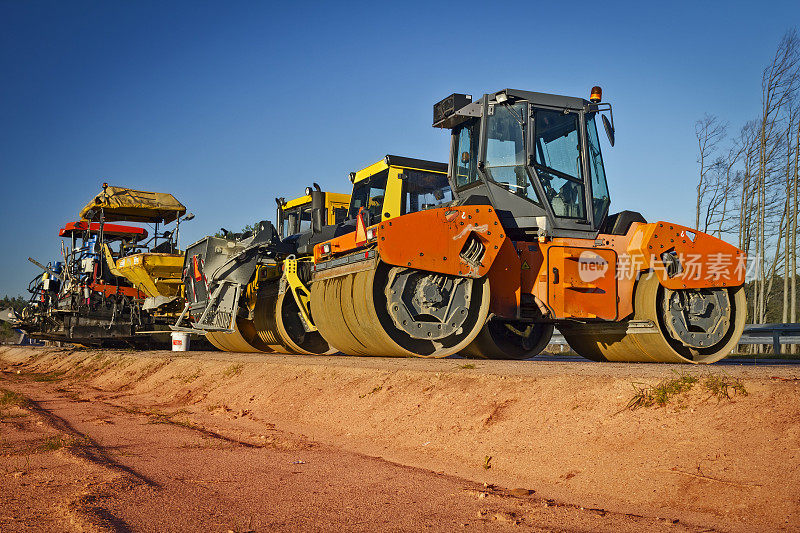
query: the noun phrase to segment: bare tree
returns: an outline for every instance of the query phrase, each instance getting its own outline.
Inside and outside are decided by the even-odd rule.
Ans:
[[[716,116],[707,114],[695,123],[699,167],[695,203],[695,225],[700,230],[734,242],[755,262],[755,272],[749,270],[748,281],[752,281],[751,322],[762,323],[769,320],[797,321],[797,236],[800,219],[800,101],[797,97],[800,90],[800,40],[796,30],[790,29],[784,34],[762,74],[761,107],[758,117],[744,125],[734,139],[726,140],[726,123]]]
[[[741,180],[741,198],[739,208],[738,240],[739,248],[749,254],[752,237],[751,229],[753,212],[755,163],[758,151],[756,135],[757,129],[755,121],[750,121],[740,130],[739,141],[743,149],[743,166]]]
[[[792,182],[792,209],[791,224],[792,228],[791,233],[791,246],[792,250],[791,267],[791,307],[790,318],[792,323],[796,323],[797,319],[796,311],[797,311],[796,291],[797,273],[797,248],[796,244],[798,217],[798,163],[800,159],[800,115],[796,123],[796,133],[794,147],[794,172]],[[790,345],[790,353],[796,353],[797,345]]]
[[[795,250],[792,244],[792,232],[793,226],[792,217],[795,201],[793,197],[792,174],[792,157],[793,153],[792,140],[794,124],[797,119],[798,112],[796,106],[790,104],[787,114],[787,126],[785,132],[786,160],[785,173],[785,209],[788,218],[785,228],[786,250],[784,262],[783,290],[782,313],[782,320],[785,324],[789,319],[789,308],[790,270],[792,259],[795,255]],[[792,271],[792,277],[795,273]]]
[[[763,255],[766,242],[767,202],[767,184],[771,174],[774,161],[781,144],[778,133],[781,115],[786,105],[796,91],[800,74],[797,67],[800,60],[797,32],[793,29],[785,33],[771,62],[765,69],[762,76],[762,106],[760,118],[758,176],[758,201],[759,211],[757,219],[757,250]],[[766,293],[764,285],[765,279],[763,260],[758,267],[758,278],[756,282],[757,313],[755,317],[759,323],[763,323],[766,311]]]
[[[720,122],[718,118],[713,115],[705,114],[702,118],[695,123],[695,132],[699,149],[698,159],[697,161],[700,166],[699,171],[699,178],[697,187],[696,210],[696,219],[695,228],[700,229],[700,223],[701,209],[706,196],[709,190],[709,179],[708,174],[712,169],[714,164],[712,158],[719,144],[724,138],[726,134],[726,124]]]
[[[724,233],[738,231],[739,226],[734,219],[736,215],[734,204],[738,189],[742,184],[744,177],[743,173],[734,168],[747,148],[747,144],[737,138],[733,140],[726,154],[718,156],[708,167],[703,182],[702,200],[700,206],[702,222],[698,229],[722,237]]]

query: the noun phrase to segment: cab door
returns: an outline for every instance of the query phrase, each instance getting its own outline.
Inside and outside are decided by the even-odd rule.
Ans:
[[[547,208],[552,214],[553,227],[576,232],[593,232],[586,193],[587,189],[582,147],[584,142],[581,114],[579,110],[555,109],[532,106],[529,127],[528,159],[546,199]]]

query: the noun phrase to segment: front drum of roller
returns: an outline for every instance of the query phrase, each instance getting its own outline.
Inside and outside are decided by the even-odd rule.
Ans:
[[[207,332],[205,336],[213,345],[224,351],[247,353],[262,353],[274,351],[270,347],[264,344],[258,336],[253,322],[243,318],[237,318],[235,324],[235,329],[231,332]]]
[[[596,361],[686,363],[707,364],[715,362],[727,356],[735,347],[743,331],[747,313],[744,287],[670,290],[662,286],[653,272],[647,272],[640,277],[634,290],[634,321],[653,325],[642,332],[625,332],[626,321],[605,326],[596,324],[586,325],[571,323],[559,328],[572,349],[585,358]]]
[[[488,316],[489,298],[489,285],[486,279],[460,278],[379,263],[375,268],[313,282],[311,288],[312,315],[320,333],[331,346],[348,355],[406,357],[444,357],[458,352],[467,346],[480,331]],[[415,291],[421,292],[427,306],[421,309],[415,308]]]

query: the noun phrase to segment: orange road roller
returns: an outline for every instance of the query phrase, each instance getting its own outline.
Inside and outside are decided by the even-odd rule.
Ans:
[[[745,324],[745,254],[733,246],[694,229],[667,222],[647,223],[638,212],[609,213],[610,201],[598,132],[600,122],[612,147],[614,143],[613,111],[596,86],[588,99],[509,89],[487,94],[475,101],[468,95],[455,93],[434,105],[433,126],[452,131],[449,165],[392,156],[351,175],[350,230],[326,239],[321,233],[314,242],[313,261],[294,282],[305,295],[304,328],[316,330],[333,348],[349,355],[443,357],[457,353],[484,358],[523,359],[537,355],[548,343],[556,326],[579,355],[595,361],[615,361],[712,363],[726,356],[736,345]]]

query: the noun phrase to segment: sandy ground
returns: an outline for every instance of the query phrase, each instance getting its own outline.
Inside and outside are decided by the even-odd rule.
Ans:
[[[280,356],[190,352],[111,352],[0,348],[0,388],[26,395],[30,404],[3,406],[0,421],[0,530],[188,530],[234,531],[299,530],[412,530],[509,529],[607,531],[800,530],[800,366],[687,367],[549,361],[512,362]],[[636,384],[653,384],[678,372],[702,377],[711,374],[741,380],[749,394],[718,400],[698,386],[661,407],[626,410]]]

